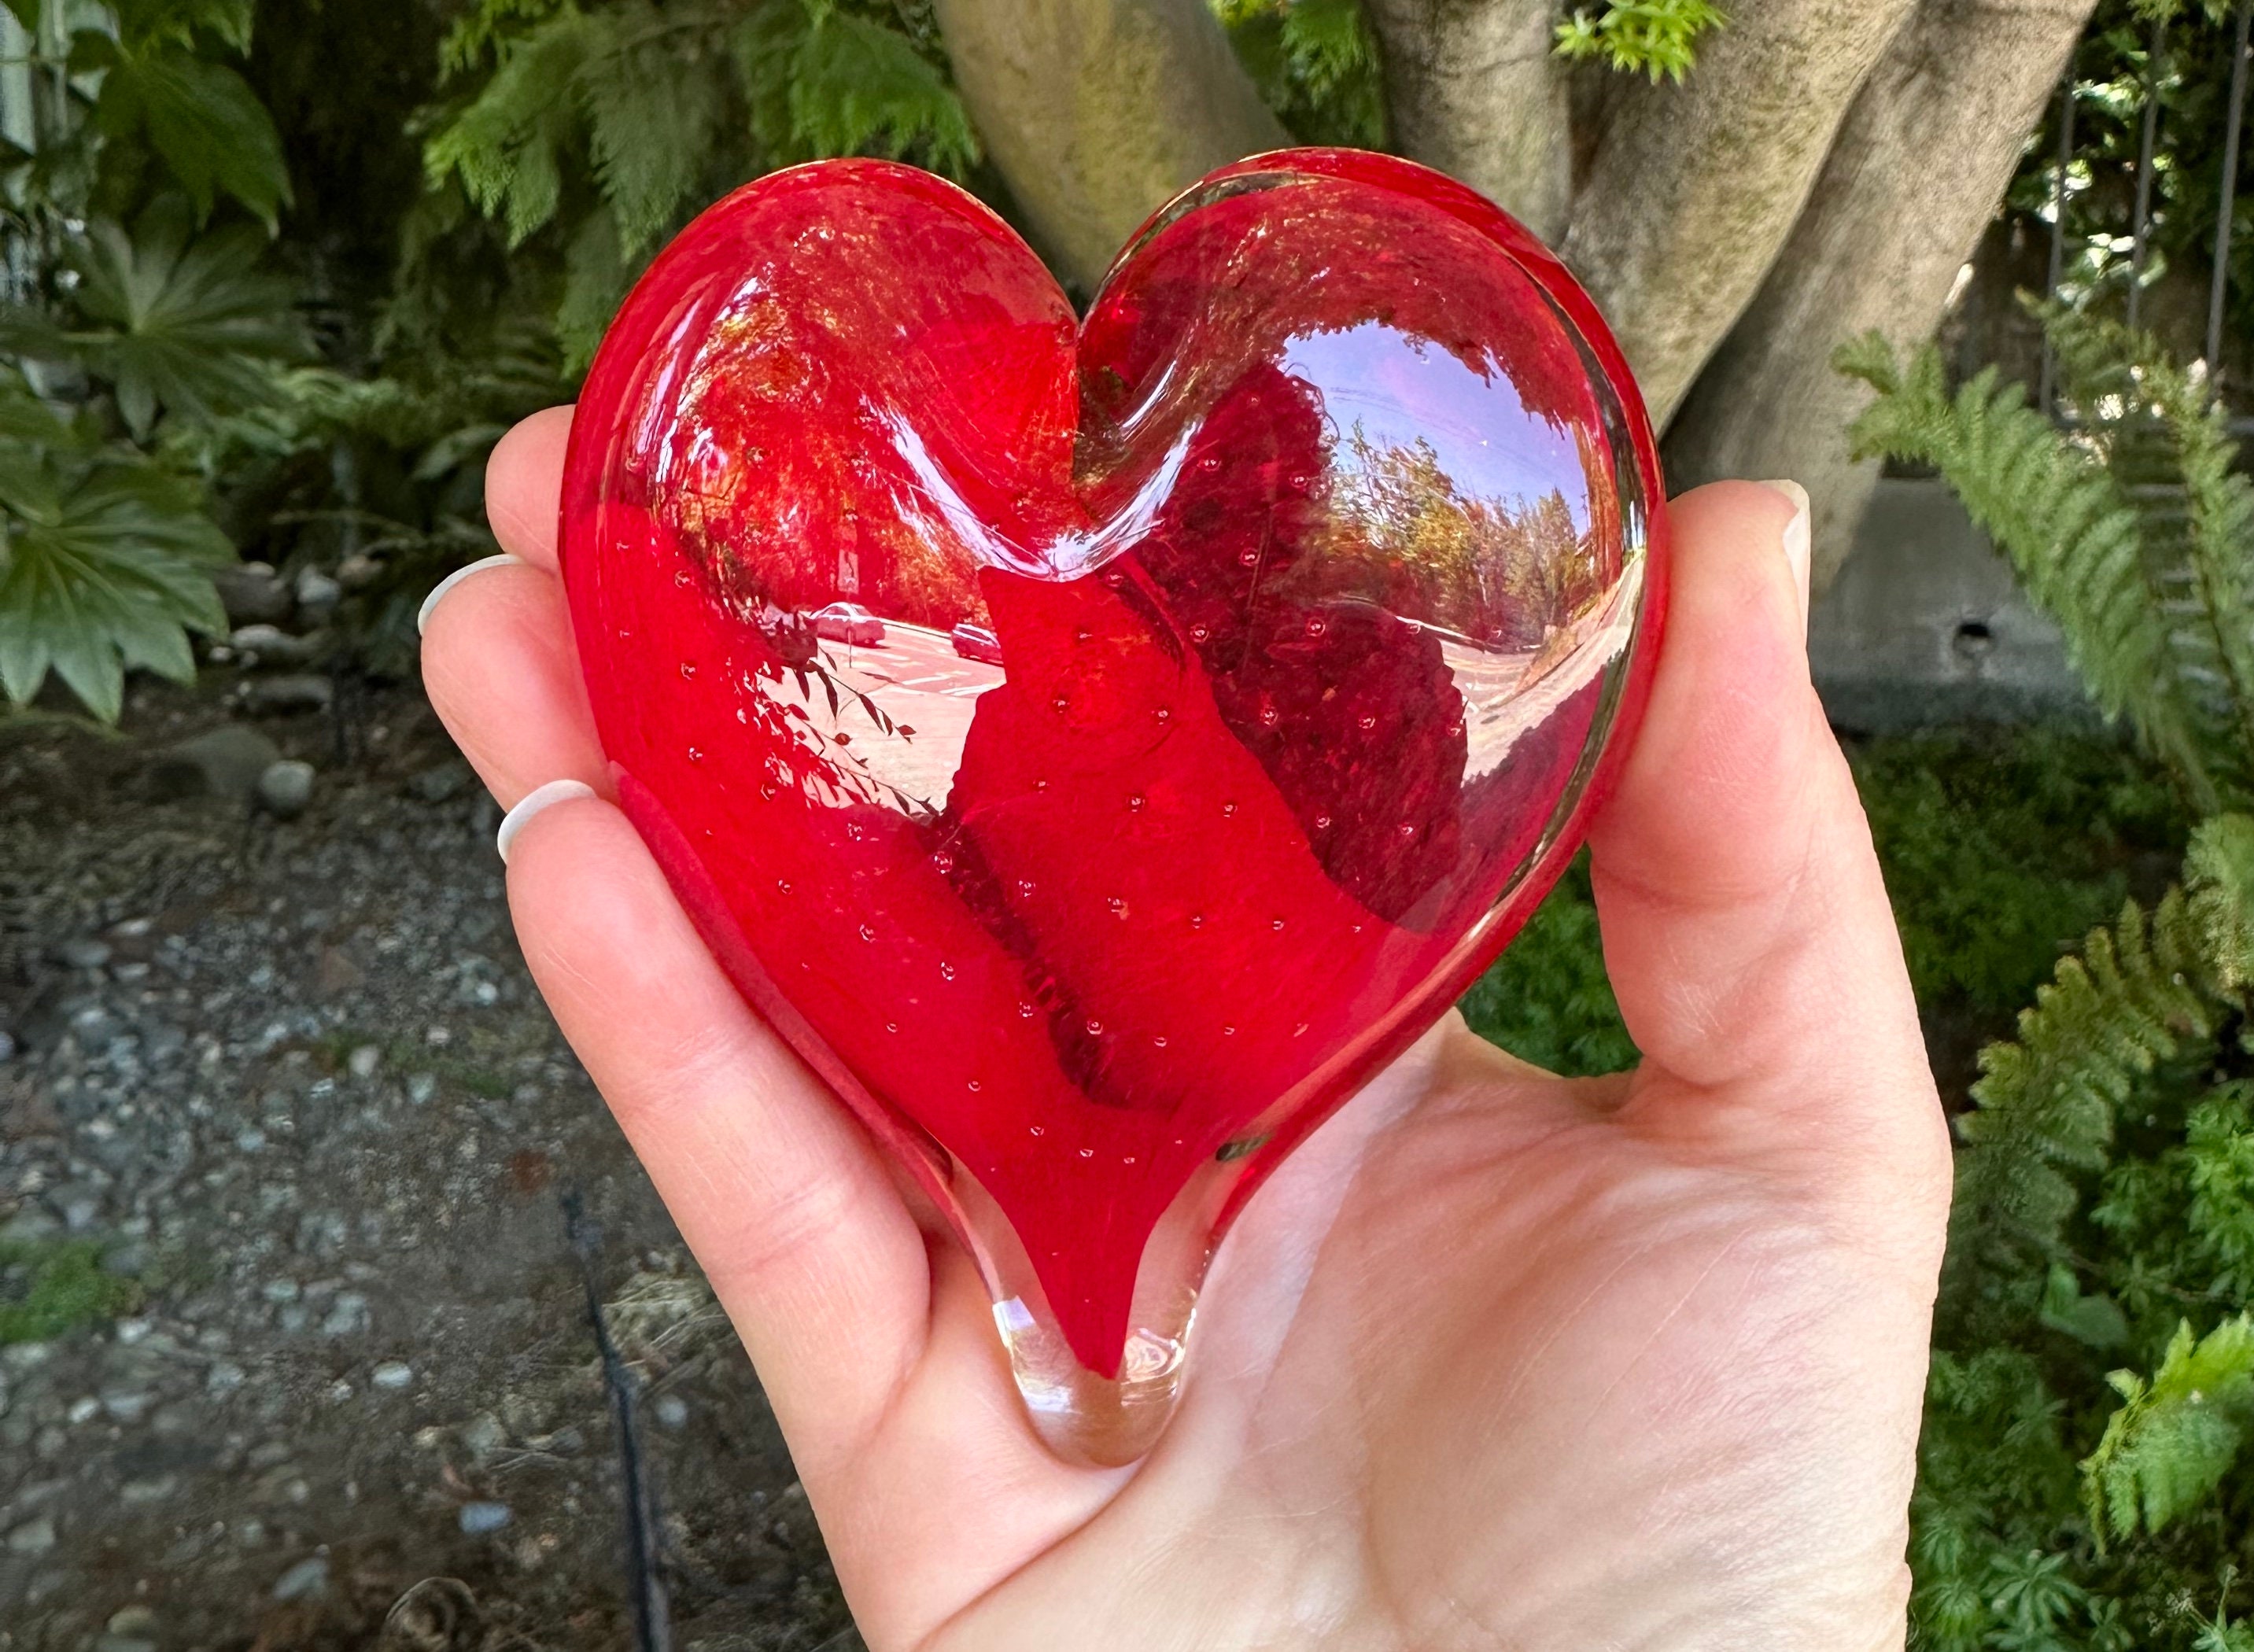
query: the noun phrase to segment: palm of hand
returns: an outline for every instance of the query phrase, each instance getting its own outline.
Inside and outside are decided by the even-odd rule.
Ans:
[[[789,1440],[865,1638],[875,1652],[1108,1652],[1108,1648],[1874,1648],[1900,1644],[1907,1502],[1949,1164],[1894,937],[1852,791],[1809,690],[1777,496],[1732,484],[1682,501],[1675,612],[1644,735],[1592,838],[1608,963],[1647,1065],[1633,1077],[1570,1082],[1524,1068],[1449,1020],[1304,1145],[1245,1213],[1208,1283],[1183,1409],[1151,1459],[1130,1471],[1073,1469],[1046,1454],[1021,1416],[973,1270],[948,1242],[920,1233],[866,1142],[718,976],[622,816],[597,798],[547,809],[511,852],[510,892],[528,960],[745,1335]],[[434,702],[504,804],[559,776],[606,787],[551,569],[563,422],[542,415],[496,452],[489,488],[497,532],[533,566],[480,576],[432,615],[424,668]]]

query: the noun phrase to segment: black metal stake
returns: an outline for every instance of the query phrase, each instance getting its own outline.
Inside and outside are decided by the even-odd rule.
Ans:
[[[2132,332],[2138,326],[2146,262],[2147,257],[2160,100],[2159,90],[2160,71],[2165,47],[2165,21],[2154,21],[2147,58],[2132,228],[2132,249],[2126,319]]]
[[[2225,304],[2246,86],[2250,23],[2254,23],[2254,0],[2245,0],[2237,13],[2213,268],[2211,276],[2205,353],[2211,386],[2219,385]]]
[[[671,1652],[673,1642],[668,1596],[660,1570],[661,1529],[654,1489],[645,1464],[637,1409],[637,1384],[611,1336],[597,1280],[596,1260],[600,1229],[585,1214],[582,1199],[575,1190],[561,1195],[568,1236],[579,1262],[589,1321],[598,1345],[619,1445],[626,1512],[628,1580],[637,1652]]]
[[[2062,276],[2068,178],[2072,154],[2075,118],[2075,67],[2070,59],[2062,92],[2054,200],[2054,219],[2047,272],[2046,301],[2055,298]],[[2054,414],[2056,360],[2046,332],[2038,389],[2038,405],[2047,416]]]

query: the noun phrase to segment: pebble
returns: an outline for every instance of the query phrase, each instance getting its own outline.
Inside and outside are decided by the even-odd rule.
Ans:
[[[125,1606],[114,1613],[105,1626],[108,1632],[114,1634],[145,1634],[157,1629],[159,1626],[154,1611],[147,1606],[136,1604]]]
[[[343,595],[343,587],[336,579],[319,569],[308,567],[300,571],[296,581],[295,594],[298,606],[311,615],[318,617],[326,614],[334,608]]]
[[[240,1365],[223,1361],[215,1362],[206,1370],[206,1390],[215,1396],[229,1394],[244,1385],[248,1375]]]
[[[474,780],[474,773],[466,763],[455,758],[418,773],[409,782],[410,791],[423,802],[434,804],[448,802],[465,792]]]
[[[249,682],[243,694],[244,703],[254,713],[276,714],[326,710],[333,701],[334,687],[329,677],[309,673],[275,675]]]
[[[270,738],[241,724],[229,724],[168,748],[155,760],[149,771],[150,786],[162,797],[212,796],[246,804],[255,796],[260,777],[282,754]]]
[[[55,1522],[51,1516],[42,1516],[16,1527],[8,1533],[5,1545],[11,1553],[26,1556],[42,1555],[52,1550],[57,1541]]]
[[[66,1420],[73,1426],[81,1425],[99,1415],[102,1408],[100,1399],[88,1395],[72,1402],[66,1413]]]
[[[272,1587],[272,1597],[277,1601],[286,1602],[318,1595],[326,1592],[329,1579],[329,1561],[326,1556],[317,1555],[295,1564],[284,1572]]]
[[[114,949],[106,942],[95,938],[80,936],[67,939],[59,943],[53,950],[56,961],[66,967],[76,970],[94,970],[108,962]]]
[[[654,1405],[654,1412],[657,1421],[668,1429],[677,1430],[687,1425],[689,1409],[685,1401],[680,1396],[668,1394],[659,1396]]]
[[[228,640],[237,657],[246,666],[302,667],[312,663],[319,656],[326,640],[319,634],[304,637],[295,636],[270,624],[256,624],[235,628]]]
[[[12,1035],[4,1030],[0,1030],[0,1064],[4,1064],[13,1057],[17,1051],[16,1042]]]
[[[360,1292],[339,1292],[321,1325],[322,1334],[332,1337],[341,1337],[366,1331],[370,1322],[367,1299]]]
[[[413,1382],[414,1376],[411,1367],[403,1362],[391,1361],[378,1364],[371,1370],[369,1380],[373,1387],[388,1390],[404,1390]]]
[[[270,565],[260,561],[219,568],[212,575],[230,624],[276,623],[289,617],[295,605],[295,598]]]
[[[353,1048],[347,1059],[347,1068],[353,1077],[362,1080],[372,1078],[382,1064],[383,1054],[381,1046],[368,1044]]]
[[[508,1505],[494,1502],[478,1501],[466,1503],[460,1508],[458,1517],[459,1528],[465,1534],[475,1536],[495,1532],[508,1525],[513,1518],[513,1512]]]
[[[316,772],[311,764],[298,760],[282,760],[270,764],[262,774],[257,783],[257,798],[262,807],[278,819],[292,820],[303,814],[312,800]]]
[[[464,1426],[461,1434],[462,1446],[476,1459],[482,1460],[500,1449],[507,1442],[507,1432],[499,1418],[489,1412],[483,1413]]]

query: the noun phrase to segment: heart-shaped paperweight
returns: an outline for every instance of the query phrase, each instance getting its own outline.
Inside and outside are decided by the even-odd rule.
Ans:
[[[982,1267],[1020,1389],[1046,1438],[1069,1457],[1121,1463],[1147,1450],[1173,1406],[1199,1285],[1227,1224],[1292,1146],[1440,1015],[1508,939],[1562,869],[1624,746],[1655,657],[1666,555],[1661,488],[1649,426],[1620,354],[1586,296],[1528,233],[1480,196],[1410,163],[1352,150],[1259,156],[1214,173],[1156,214],[1116,262],[1083,319],[1025,242],[967,192],[904,165],[844,160],[774,173],[719,202],[656,258],[609,330],[578,404],[563,501],[564,570],[592,704],[622,803],[736,985],[933,1197]]]

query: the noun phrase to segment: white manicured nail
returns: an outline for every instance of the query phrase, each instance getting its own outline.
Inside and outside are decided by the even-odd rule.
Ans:
[[[496,833],[496,850],[506,865],[512,843],[523,828],[540,812],[558,802],[597,796],[592,788],[579,780],[562,779],[542,784],[526,794],[503,816]]]
[[[1793,574],[1803,623],[1807,620],[1810,599],[1812,544],[1811,508],[1810,497],[1802,485],[1789,480],[1770,480],[1760,484],[1784,497],[1794,506],[1795,514],[1782,533],[1782,550]]]
[[[471,563],[450,573],[432,588],[421,605],[417,617],[418,636],[426,630],[429,620],[443,598],[465,579],[482,570],[499,566],[522,564],[523,560],[508,553],[500,553]]]

